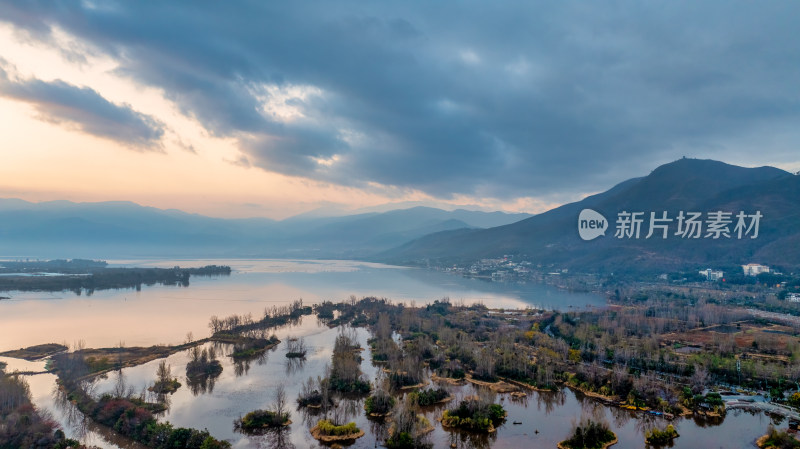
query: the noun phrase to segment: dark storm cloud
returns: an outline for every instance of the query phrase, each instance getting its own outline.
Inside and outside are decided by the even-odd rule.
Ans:
[[[347,184],[371,181],[421,189],[436,195],[472,193],[508,197],[597,190],[686,154],[728,159],[745,157],[757,148],[740,149],[736,143],[741,137],[753,142],[774,127],[790,128],[800,117],[798,84],[800,49],[795,20],[800,15],[800,3],[786,2],[489,2],[82,2],[38,3],[19,0],[0,7],[0,16],[41,40],[50,42],[54,25],[83,38],[120,61],[119,72],[139,82],[161,88],[186,114],[197,118],[212,134],[237,138],[249,162],[269,170]],[[786,160],[800,143],[800,131],[785,133],[784,149],[758,157]],[[290,120],[264,110],[264,102],[289,106],[303,117]],[[299,86],[320,89],[307,95],[296,93]]]
[[[138,150],[161,150],[160,140],[164,133],[163,125],[151,117],[133,110],[127,105],[118,105],[110,102],[91,88],[74,86],[59,80],[48,82],[36,79],[12,80],[4,69],[0,67],[0,96],[31,104],[37,112],[42,120],[77,128],[88,134],[113,140]]]

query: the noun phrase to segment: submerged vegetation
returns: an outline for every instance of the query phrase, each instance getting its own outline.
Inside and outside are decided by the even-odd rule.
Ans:
[[[239,337],[233,340],[233,351],[231,356],[234,360],[251,359],[256,357],[268,350],[275,347],[281,342],[274,334],[266,338],[262,337]]]
[[[290,424],[289,413],[286,407],[286,398],[283,386],[279,386],[274,393],[274,401],[270,410],[256,410],[248,413],[243,417],[234,422],[235,428],[246,432],[257,432],[275,428],[279,428]]]
[[[419,413],[419,407],[414,396],[407,395],[404,401],[396,405],[393,415],[393,421],[389,430],[389,436],[385,443],[387,448],[392,449],[422,449],[431,447],[432,445],[429,440],[428,435],[433,429],[433,427],[424,415]]]
[[[623,307],[568,313],[536,310],[492,311],[479,304],[455,306],[445,299],[420,307],[392,303],[384,299],[369,298],[314,306],[319,316],[336,316],[325,322],[368,326],[373,334],[369,341],[374,360],[380,363],[392,389],[412,387],[425,381],[426,367],[439,378],[464,379],[490,386],[499,381],[510,382],[544,390],[555,390],[566,385],[626,408],[647,410],[676,415],[693,412],[699,415],[723,415],[725,406],[717,393],[700,394],[716,381],[770,389],[772,397],[782,397],[782,392],[794,386],[784,380],[794,378],[800,370],[800,345],[784,335],[797,333],[794,328],[745,320],[747,313],[720,306],[712,301],[652,293],[648,296],[630,301]],[[700,338],[702,345],[681,351],[691,340]],[[757,336],[760,345],[742,344],[752,335]],[[691,394],[686,393],[680,384],[687,385]],[[663,379],[676,379],[680,382],[667,382]],[[739,359],[740,372],[735,371]]]
[[[495,431],[497,427],[505,420],[506,412],[501,405],[493,403],[486,397],[477,397],[473,396],[460,401],[456,407],[444,411],[441,420],[443,426],[477,432],[490,433]]]
[[[757,445],[759,448],[766,449],[772,448],[777,449],[796,449],[800,448],[800,442],[792,435],[785,431],[779,431],[770,426],[768,433],[757,440]]]
[[[328,443],[339,441],[347,441],[356,439],[365,435],[364,431],[358,428],[354,421],[343,425],[337,425],[326,419],[324,419],[317,422],[319,423],[310,430],[312,436],[316,439],[323,442]]]
[[[322,408],[326,408],[332,404],[327,378],[316,377],[316,379],[312,378],[308,378],[306,382],[302,385],[301,390],[297,399],[298,406],[303,407]]]
[[[148,390],[158,395],[171,394],[177,391],[181,384],[177,379],[172,377],[171,366],[166,363],[166,361],[161,361],[158,366],[156,375],[157,379],[153,385]]]
[[[391,432],[380,437],[390,447],[424,447],[427,424],[419,418],[418,408],[450,400],[448,389],[438,387],[423,389],[431,378],[442,385],[472,383],[488,393],[460,399],[441,414],[442,427],[489,434],[504,422],[506,411],[489,392],[525,389],[556,390],[568,386],[611,405],[667,416],[671,414],[710,416],[725,414],[725,405],[719,393],[707,389],[720,380],[744,386],[765,387],[774,398],[782,398],[800,371],[800,345],[793,339],[800,327],[754,319],[740,310],[732,310],[705,298],[654,294],[644,297],[628,297],[621,293],[619,300],[625,307],[567,313],[529,309],[508,311],[491,310],[481,305],[455,305],[444,299],[418,308],[374,298],[319,304],[312,309],[298,302],[286,307],[266,310],[260,319],[249,315],[210,319],[212,337],[203,341],[232,343],[234,358],[245,357],[279,344],[271,329],[296,322],[314,312],[322,323],[338,327],[330,365],[320,377],[310,378],[302,387],[296,403],[318,419],[314,437],[330,442],[364,433],[336,411],[342,398],[365,397],[364,409],[377,418],[369,422],[374,425],[391,412]],[[60,379],[79,379],[123,365],[114,356],[125,351],[97,353],[82,349],[53,356]],[[213,345],[202,348],[195,341],[187,371],[190,388],[197,379],[213,380],[223,370]],[[616,438],[606,425],[592,420],[580,423],[562,448],[601,448]],[[238,427],[242,430],[282,426],[289,415],[272,409],[256,410],[242,417]],[[154,412],[151,406],[125,396],[114,395],[103,400],[126,413],[119,428],[137,428],[128,418]],[[379,382],[371,383],[361,371],[362,351],[357,326],[368,328],[372,360],[380,366]],[[290,337],[286,342],[287,356],[301,358],[306,352],[304,340]],[[669,429],[654,429],[646,436],[654,445],[678,435]],[[109,422],[110,418],[97,415],[94,404],[80,409],[98,422]],[[172,380],[168,369],[159,379]],[[80,392],[72,397],[81,404]]]
[[[233,336],[255,337],[261,331],[275,327],[298,323],[301,317],[312,314],[312,308],[309,306],[304,306],[302,300],[298,300],[289,305],[280,307],[274,306],[269,309],[265,309],[262,318],[255,320],[251,314],[239,315],[231,315],[224,318],[220,318],[216,316],[211,317],[208,325],[212,333],[213,337],[223,338]]]
[[[328,388],[334,391],[342,393],[346,393],[369,394],[371,387],[370,383],[364,377],[360,368],[361,359],[360,352],[360,348],[355,334],[352,329],[342,328],[335,341],[332,357],[332,362],[328,378]]]
[[[78,408],[88,416],[97,422],[112,428],[120,434],[152,448],[159,449],[165,449],[182,448],[225,449],[230,447],[229,443],[217,440],[209,434],[208,430],[201,430],[173,427],[169,422],[158,422],[155,418],[149,404],[140,399],[133,397],[118,397],[106,394],[96,401],[84,394],[77,394]]]
[[[603,422],[586,419],[576,426],[571,437],[566,440],[559,443],[558,446],[561,449],[600,449],[605,448],[617,441],[616,435],[609,429],[607,424]]]
[[[255,431],[270,428],[280,427],[284,425],[289,421],[289,417],[288,413],[281,414],[268,410],[255,410],[247,414],[236,423],[236,427],[245,431]]]
[[[319,430],[320,435],[331,436],[347,436],[359,433],[360,431],[354,422],[343,425],[336,425],[327,420],[320,420],[316,426]]]
[[[307,348],[305,344],[305,339],[302,337],[298,338],[294,337],[287,338],[287,348],[286,357],[291,358],[304,358],[307,353]]]
[[[12,374],[8,375],[4,372],[5,364],[0,363],[0,449],[33,448],[39,447],[63,449],[69,448],[76,449],[85,449],[78,441],[65,438],[64,432],[56,428],[55,424],[37,411],[31,403],[29,386],[25,380],[19,376]]]
[[[395,405],[396,401],[387,391],[381,388],[377,388],[374,393],[365,400],[365,409],[368,415],[375,416],[384,416],[390,413],[392,409]]]
[[[165,404],[145,401],[144,395],[136,396],[131,388],[126,387],[121,372],[118,372],[118,382],[113,392],[103,394],[96,400],[87,390],[89,369],[79,350],[71,353],[60,354],[54,361],[63,393],[84,415],[98,423],[113,429],[118,433],[148,447],[156,449],[189,449],[193,448],[214,449],[225,449],[230,447],[229,443],[215,439],[207,430],[177,428],[168,422],[158,422],[153,414],[165,411]],[[167,378],[170,371],[165,369],[162,373]]]
[[[663,445],[668,443],[679,436],[678,432],[675,430],[674,426],[670,424],[663,430],[656,428],[651,429],[645,433],[645,441],[647,444],[658,445]]]
[[[200,349],[199,346],[193,346],[190,351],[191,359],[186,367],[186,374],[189,379],[208,377],[217,377],[223,370],[221,363],[217,360],[216,351],[212,345],[212,347]]]
[[[417,404],[421,406],[428,406],[443,402],[450,398],[449,392],[443,388],[431,388],[410,393],[408,394],[413,397]]]

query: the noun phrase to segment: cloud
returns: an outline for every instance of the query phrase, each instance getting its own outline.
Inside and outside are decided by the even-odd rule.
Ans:
[[[12,1],[0,6],[0,16],[40,41],[50,43],[53,30],[63,30],[118,61],[117,74],[160,89],[187,115],[198,120],[210,134],[236,139],[247,163],[272,171],[347,185],[381,184],[416,189],[441,197],[476,194],[510,200],[558,191],[565,194],[600,190],[628,177],[645,174],[658,164],[687,155],[751,162],[798,160],[793,153],[800,143],[800,104],[795,61],[800,60],[800,42],[795,35],[800,3],[704,2],[518,2],[459,4],[452,2],[290,2],[99,2],[66,2],[54,9],[48,2]],[[776,128],[791,129],[766,152],[741,143],[762,141]]]
[[[4,68],[0,67],[0,96],[32,105],[39,115],[38,119],[80,130],[91,135],[112,140],[138,150],[161,150],[160,140],[164,133],[164,125],[154,118],[136,111],[126,104],[118,105],[107,100],[96,91],[87,87],[80,87],[58,80],[48,82],[37,79],[12,79]]]
[[[248,159],[245,155],[238,155],[240,156],[234,159],[224,159],[224,161],[232,165],[237,166],[243,168],[251,168],[252,166],[251,162]]]

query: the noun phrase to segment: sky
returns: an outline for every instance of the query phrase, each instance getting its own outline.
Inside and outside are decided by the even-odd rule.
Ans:
[[[426,205],[537,213],[603,190],[684,156],[715,159],[743,166],[773,165],[794,172],[800,170],[800,3],[789,1],[608,1],[387,2],[383,1],[46,1],[0,1],[0,197],[45,200],[99,201],[122,200],[222,217],[285,217],[311,210],[355,210],[383,205]]]

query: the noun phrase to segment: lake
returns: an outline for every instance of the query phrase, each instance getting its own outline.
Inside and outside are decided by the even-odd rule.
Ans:
[[[232,275],[211,277],[191,276],[189,287],[164,286],[143,286],[140,292],[133,289],[96,291],[90,296],[67,292],[10,292],[2,294],[12,299],[0,300],[0,352],[41,343],[65,343],[70,345],[83,339],[87,347],[109,347],[124,342],[128,347],[181,343],[189,331],[198,339],[209,335],[208,320],[213,315],[221,316],[250,313],[259,318],[264,309],[276,305],[284,305],[301,298],[308,304],[329,300],[337,302],[347,299],[352,295],[385,297],[397,302],[429,303],[447,296],[454,302],[481,302],[491,307],[523,308],[528,307],[563,310],[605,306],[605,298],[595,294],[570,292],[537,283],[524,284],[493,282],[426,270],[352,261],[286,260],[141,260],[109,261],[111,266],[164,267],[196,267],[213,264],[232,266]]]
[[[569,292],[543,285],[496,283],[429,271],[350,261],[221,260],[157,261],[112,261],[118,266],[197,266],[222,263],[233,267],[233,275],[207,278],[192,277],[190,287],[151,286],[136,290],[98,291],[87,297],[68,292],[54,294],[10,292],[11,299],[0,301],[0,351],[40,343],[85,340],[87,347],[113,346],[122,341],[129,346],[183,342],[190,331],[196,339],[209,335],[208,317],[250,313],[259,318],[265,307],[287,304],[301,297],[307,303],[373,295],[398,301],[424,303],[447,296],[453,301],[482,302],[490,307],[531,307],[562,310],[605,306],[605,300],[600,295]],[[216,437],[229,440],[238,449],[285,447],[322,447],[307,431],[319,419],[293,407],[303,381],[322,372],[330,360],[337,329],[331,329],[307,315],[298,325],[276,329],[277,337],[304,336],[309,352],[304,362],[289,362],[284,343],[250,363],[236,363],[228,356],[230,347],[216,343],[224,370],[212,384],[189,387],[184,376],[189,355],[183,351],[166,359],[183,385],[170,399],[170,408],[162,418],[178,426],[206,428]],[[491,437],[444,431],[436,421],[443,409],[440,405],[423,411],[430,422],[437,424],[430,438],[435,447],[552,448],[569,434],[573,422],[583,415],[603,416],[621,440],[614,448],[644,448],[644,432],[653,425],[666,426],[664,419],[602,405],[566,388],[556,393],[531,392],[520,401],[504,394],[498,397],[509,412],[508,421]],[[670,448],[751,448],[772,421],[764,414],[733,410],[717,423],[679,418],[673,422],[681,435]],[[36,406],[51,413],[70,436],[104,448],[138,449],[86,421],[57,391],[53,374],[27,376]],[[277,386],[283,385],[292,410],[292,425],[283,432],[251,437],[234,431],[233,421],[251,410],[268,407]],[[97,379],[92,390],[98,395],[123,385],[139,393],[154,381],[158,360]],[[342,400],[335,412],[342,419],[353,420],[368,434],[350,447],[377,448],[388,426],[365,418],[362,400]],[[378,369],[372,365],[365,329],[355,330],[365,352],[361,370],[373,380]],[[45,363],[0,358],[9,364],[9,370],[41,370]],[[449,387],[457,398],[472,394],[475,386]]]

